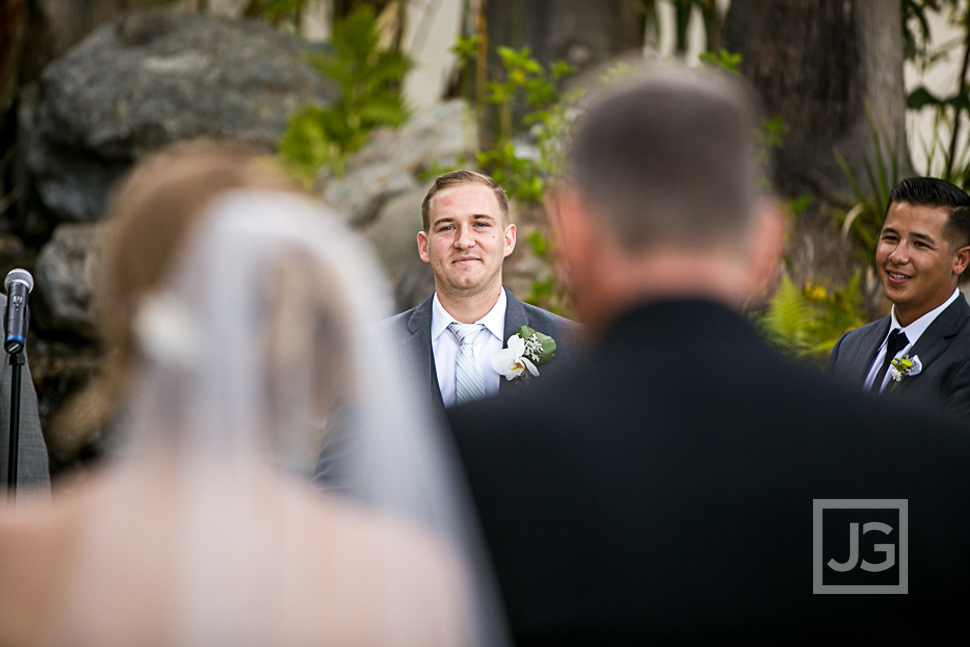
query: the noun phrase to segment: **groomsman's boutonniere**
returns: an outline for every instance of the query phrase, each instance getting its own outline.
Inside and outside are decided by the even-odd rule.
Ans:
[[[915,355],[911,358],[907,354],[901,357],[892,359],[889,371],[894,383],[892,387],[894,389],[898,387],[904,377],[917,375],[921,372],[922,368],[919,358]]]
[[[492,367],[498,373],[505,376],[506,380],[512,380],[523,375],[527,371],[533,376],[539,376],[538,366],[547,362],[554,356],[556,349],[556,343],[552,337],[538,332],[526,326],[522,326],[515,334],[509,338],[506,348],[495,353],[492,358]]]

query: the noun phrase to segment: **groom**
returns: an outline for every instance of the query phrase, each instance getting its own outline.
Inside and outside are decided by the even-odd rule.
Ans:
[[[436,291],[417,307],[391,318],[387,323],[401,343],[402,365],[416,377],[414,395],[444,407],[495,394],[533,377],[524,373],[510,382],[492,368],[492,358],[523,325],[556,340],[556,354],[548,363],[537,367],[540,379],[577,356],[582,343],[583,333],[580,324],[519,301],[502,283],[503,260],[513,252],[516,242],[516,226],[510,222],[508,198],[504,190],[490,177],[469,170],[458,170],[437,177],[422,201],[422,230],[416,235],[420,259],[432,266]],[[472,345],[471,387],[465,388],[462,344]],[[475,339],[460,341],[459,332],[470,328]]]
[[[916,177],[903,180],[892,190],[876,253],[876,265],[886,296],[893,304],[890,315],[846,334],[838,341],[831,354],[827,371],[851,383],[877,393],[882,392],[942,411],[965,420],[970,416],[970,306],[957,287],[960,277],[970,261],[970,196],[957,186],[937,178]],[[892,369],[893,358],[913,362],[906,375]]]
[[[437,177],[421,202],[422,228],[416,236],[420,259],[432,266],[436,291],[421,304],[383,322],[399,345],[408,396],[431,404],[440,413],[447,407],[504,392],[527,382],[540,382],[577,358],[585,336],[581,325],[518,300],[503,284],[503,263],[516,247],[516,226],[510,222],[508,195],[491,177],[468,170],[458,170]],[[494,369],[492,360],[523,325],[552,338],[557,345],[553,358],[537,366],[538,377],[525,370],[510,380]],[[336,456],[348,450],[348,439],[341,434],[339,423],[320,453],[312,481],[317,487],[334,488],[341,480],[335,473]]]

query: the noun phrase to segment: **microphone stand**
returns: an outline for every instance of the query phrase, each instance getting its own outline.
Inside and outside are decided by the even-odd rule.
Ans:
[[[11,389],[10,412],[9,443],[7,479],[8,492],[11,496],[15,496],[17,487],[19,445],[22,368],[25,362],[22,348],[19,352],[11,353],[9,357],[9,363],[11,367]]]
[[[11,378],[9,444],[7,485],[9,494],[13,499],[16,495],[18,479],[22,369],[25,362],[25,348],[30,315],[26,297],[33,288],[33,278],[27,270],[15,269],[8,273],[3,285],[8,293],[7,306],[4,319],[4,349],[10,356]]]

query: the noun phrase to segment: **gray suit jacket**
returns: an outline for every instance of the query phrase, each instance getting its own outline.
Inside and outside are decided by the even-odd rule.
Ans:
[[[911,357],[917,354],[923,367],[919,374],[903,378],[894,389],[891,382],[883,392],[884,396],[903,399],[944,412],[965,422],[970,421],[970,307],[962,294],[942,312],[907,353]],[[856,388],[862,387],[880,346],[889,331],[890,317],[884,318],[849,332],[842,336],[833,349],[826,370]]]
[[[409,398],[431,403],[436,415],[443,415],[444,407],[436,372],[430,332],[433,294],[418,306],[383,321],[380,325],[387,328],[393,339],[399,340],[400,360],[404,374],[406,393]],[[581,353],[585,340],[584,327],[575,322],[522,302],[506,289],[507,302],[504,334],[506,339],[524,325],[554,338],[557,345],[555,357],[540,367],[540,376],[529,379],[541,381],[548,375],[554,375],[577,359]],[[339,411],[335,417],[337,422],[328,427],[327,440],[319,455],[312,480],[313,485],[322,489],[343,489],[349,485],[339,472],[339,458],[352,449],[352,440],[345,431],[352,426],[352,412]],[[528,383],[521,378],[511,381],[502,379],[500,383],[500,395]]]
[[[29,368],[29,364],[25,364],[22,373],[21,386],[20,431],[18,462],[18,492],[49,495],[50,490],[50,481],[47,449],[43,436],[39,419],[37,398]],[[11,368],[8,354],[0,352],[0,424],[0,491],[5,490],[7,483],[10,413],[11,377]],[[0,293],[0,313],[4,312],[6,307],[6,296]]]
[[[408,378],[409,395],[431,402],[439,408],[443,408],[433,354],[431,337],[432,295],[418,306],[388,319],[383,325],[388,326],[395,339],[400,339],[401,364]],[[564,366],[576,360],[581,353],[585,336],[583,327],[575,322],[522,302],[506,289],[507,305],[504,326],[506,339],[521,327],[526,326],[550,336],[556,341],[557,347],[555,357],[540,368],[540,375],[537,379],[541,380],[546,374],[555,374]],[[500,395],[525,383],[521,378],[511,381],[502,379],[500,383]]]

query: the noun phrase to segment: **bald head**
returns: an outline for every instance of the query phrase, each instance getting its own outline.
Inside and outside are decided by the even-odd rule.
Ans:
[[[737,80],[718,74],[657,69],[608,94],[593,105],[575,133],[569,161],[574,182],[593,208],[593,213],[627,252],[637,255],[658,247],[703,248],[720,245],[743,244],[759,195],[755,131],[759,120],[745,88]]]

